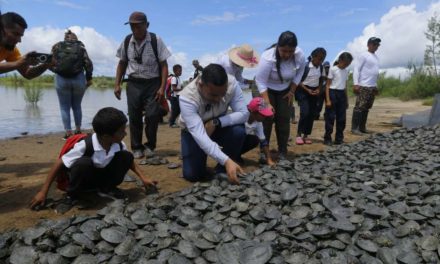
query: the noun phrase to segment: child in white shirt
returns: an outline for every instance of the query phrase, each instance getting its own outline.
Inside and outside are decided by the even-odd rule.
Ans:
[[[262,122],[268,118],[273,118],[273,113],[272,109],[267,106],[264,101],[263,97],[254,97],[247,106],[250,113],[248,121],[245,123],[246,133],[247,134],[242,148],[241,155],[255,148],[259,143],[261,151],[264,156],[260,156],[260,162],[264,160],[265,163],[270,166],[275,165],[275,163],[272,159],[270,155],[269,148],[269,143],[265,136]]]
[[[326,87],[326,100],[325,123],[325,127],[324,144],[329,145],[333,144],[331,136],[335,120],[336,118],[336,132],[334,144],[342,144],[344,136],[343,134],[346,124],[346,111],[348,107],[347,86],[347,81],[349,73],[347,68],[351,63],[353,59],[352,55],[347,52],[340,53],[340,55],[334,65],[329,72]]]

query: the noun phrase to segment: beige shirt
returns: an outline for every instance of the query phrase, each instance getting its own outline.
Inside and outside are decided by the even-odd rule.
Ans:
[[[139,44],[132,36],[129,42],[129,46],[127,50],[128,59],[128,63],[126,73],[129,76],[137,78],[142,78],[149,79],[159,77],[160,71],[151,43],[151,35],[147,32],[146,38]],[[157,48],[159,61],[162,62],[168,59],[171,55],[171,54],[162,40],[158,35],[156,35],[157,41]],[[124,41],[123,41],[117,51],[116,55],[120,60],[125,61],[127,57],[125,51],[124,45]],[[145,45],[144,49],[142,53],[142,64],[137,63],[135,59],[136,53],[140,53],[144,45]]]

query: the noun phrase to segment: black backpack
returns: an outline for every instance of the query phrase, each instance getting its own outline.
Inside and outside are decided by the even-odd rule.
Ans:
[[[85,49],[84,44],[80,41],[62,41],[57,44],[57,48],[54,52],[53,56],[54,56],[56,62],[53,71],[61,76],[66,78],[70,78],[75,76],[84,70],[84,57]]]
[[[157,42],[157,38],[155,33],[149,32],[149,33],[151,37],[151,45],[157,62],[159,67],[159,77],[161,77],[161,68],[160,61],[158,55]],[[125,58],[128,63],[128,53],[127,53],[131,37],[132,37],[132,34],[130,34],[126,36],[124,42]]]

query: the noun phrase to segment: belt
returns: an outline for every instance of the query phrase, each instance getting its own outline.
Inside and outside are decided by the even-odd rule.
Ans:
[[[158,79],[161,77],[149,78],[151,79],[142,78],[128,77],[127,79],[123,79],[122,83],[123,82],[127,82],[138,83],[143,83],[141,84],[147,83],[156,79]]]
[[[268,92],[273,93],[271,94],[276,94],[278,95],[286,93],[289,91],[290,91],[290,87],[288,87],[285,89],[280,91],[278,90],[274,90],[270,88],[268,88]]]

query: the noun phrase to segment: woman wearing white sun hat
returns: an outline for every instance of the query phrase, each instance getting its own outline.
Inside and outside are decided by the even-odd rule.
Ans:
[[[230,49],[227,54],[220,57],[218,64],[222,65],[225,70],[227,74],[234,76],[242,89],[246,89],[249,85],[254,83],[254,80],[245,79],[242,75],[244,68],[255,68],[258,64],[259,60],[259,56],[250,45],[246,44]],[[243,94],[246,104],[252,99],[252,95],[251,91],[245,92],[244,90]]]

